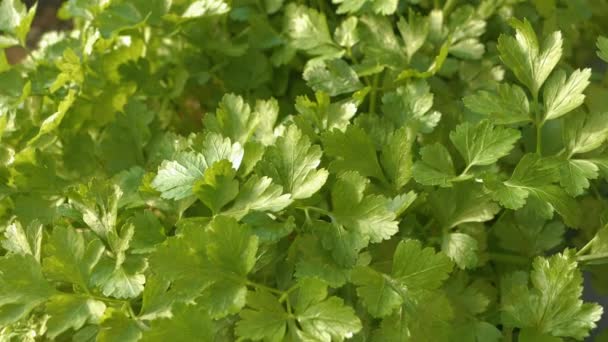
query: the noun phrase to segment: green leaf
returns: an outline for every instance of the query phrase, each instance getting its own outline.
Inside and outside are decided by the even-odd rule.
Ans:
[[[230,272],[239,275],[245,275],[251,271],[256,261],[256,253],[258,246],[258,241],[257,237],[253,236],[246,227],[240,225],[233,219],[221,216],[217,216],[208,227],[207,234],[210,244],[207,248],[207,254],[210,262],[220,270]]]
[[[544,120],[550,120],[555,119],[564,115],[581,105],[584,101],[585,97],[582,93],[589,84],[589,79],[591,75],[591,69],[588,68],[581,71],[580,69],[576,70],[566,80],[566,73],[561,70],[557,70],[548,80],[544,88],[543,97],[545,109]]]
[[[306,81],[309,87],[316,91],[321,91],[325,92],[331,96],[334,96],[346,93],[351,93],[361,88],[362,86],[356,73],[348,64],[341,59],[311,59],[306,65],[303,72],[303,77]]]
[[[369,267],[358,267],[352,272],[351,280],[357,287],[357,294],[370,314],[374,317],[384,317],[389,315],[398,307],[402,304],[403,300],[399,292],[396,292],[391,286],[391,279]]]
[[[274,139],[273,129],[278,116],[279,106],[275,99],[263,100],[258,100],[252,112],[250,105],[242,97],[232,94],[226,94],[223,97],[215,114],[207,114],[203,120],[205,127],[211,131],[222,135],[242,145],[253,137],[265,144],[273,143]]]
[[[596,113],[586,114],[582,112],[576,112],[566,117],[563,127],[563,140],[566,146],[568,156],[590,152],[600,147],[608,138],[608,115],[605,113]]]
[[[416,240],[409,240],[399,244],[395,252],[393,259],[393,264],[392,277],[408,288],[413,289],[421,289],[430,290],[435,289],[441,286],[442,282],[448,278],[449,274],[452,270],[453,265],[447,256],[442,253],[437,253],[430,247],[423,248],[420,242]]]
[[[526,203],[526,199],[529,195],[533,196],[533,201],[540,201],[540,204],[548,205],[549,219],[553,210],[557,211],[562,217],[565,223],[571,227],[577,227],[580,223],[581,218],[580,213],[577,208],[577,203],[561,188],[550,184],[560,179],[560,164],[554,160],[540,158],[537,154],[526,154],[519,162],[510,180],[504,182],[504,186],[498,186],[492,196],[495,200],[499,200],[503,206],[512,209],[518,209]]]
[[[590,242],[591,246],[590,255],[608,253],[608,226],[605,226],[599,229],[593,238]]]
[[[219,318],[239,312],[245,304],[247,290],[246,285],[247,275],[253,268],[256,262],[256,255],[258,248],[258,238],[252,234],[248,226],[239,224],[233,218],[222,216],[216,216],[203,233],[198,227],[193,227],[186,230],[183,235],[169,239],[160,247],[156,251],[150,258],[150,266],[153,271],[164,279],[171,282],[173,290],[181,300],[194,299],[203,306],[212,317]]]
[[[254,107],[254,113],[258,118],[258,122],[253,136],[256,141],[258,141],[264,145],[272,145],[276,139],[275,133],[274,131],[276,122],[279,115],[279,105],[276,99],[272,98],[266,100],[257,100]]]
[[[507,155],[512,149],[521,136],[518,130],[508,128],[494,127],[487,121],[483,121],[475,125],[468,123],[464,123],[457,126],[455,130],[450,133],[450,139],[464,159],[468,168],[477,165],[489,165],[495,163],[501,158]]]
[[[393,198],[389,200],[387,206],[390,211],[394,212],[396,216],[400,216],[404,212],[411,206],[418,197],[417,193],[413,191],[409,191],[409,192],[398,195]]]
[[[417,69],[411,68],[405,69],[398,75],[397,80],[401,81],[406,80],[411,78],[418,79],[426,79],[432,77],[442,69],[447,59],[449,51],[455,53],[457,50],[450,50],[452,40],[448,37],[441,46],[437,54],[432,62],[428,66],[425,71],[421,71]],[[461,55],[470,58],[479,58],[479,56],[474,56],[468,57],[467,54],[473,51],[468,51],[466,52],[460,52]],[[458,46],[456,47],[461,50],[468,47],[465,46]]]
[[[520,160],[512,174],[511,178],[503,183],[497,182],[488,182],[486,185],[493,191],[491,195],[493,199],[500,202],[500,204],[509,209],[519,209],[526,203],[526,199],[533,189],[542,187],[548,185],[558,179],[557,166],[547,162],[535,154],[526,154]]]
[[[519,335],[518,340],[522,342],[559,342],[563,341],[561,338],[555,337],[548,334],[544,334],[540,332],[533,329],[522,329]]]
[[[242,97],[234,94],[226,94],[222,97],[215,114],[209,113],[203,119],[205,126],[209,131],[217,133],[229,138],[232,141],[242,145],[255,133],[257,126],[260,122],[260,118],[256,113],[252,113],[251,108]]]
[[[349,121],[355,114],[357,110],[357,102],[353,100],[347,100],[339,102],[331,103],[329,95],[321,92],[316,92],[315,95],[316,102],[311,101],[307,96],[300,96],[296,98],[295,108],[301,114],[293,118],[301,130],[307,131],[303,128],[309,126],[311,131],[330,131],[335,128],[343,131],[349,125]]]
[[[6,250],[13,253],[23,255],[29,255],[33,256],[35,260],[40,261],[43,232],[43,225],[38,221],[33,221],[24,228],[19,222],[14,222],[6,228],[4,235],[6,239],[1,242],[2,247]]]
[[[292,4],[290,3],[285,8],[285,30],[288,37],[290,46],[295,49],[302,50],[309,54],[314,55],[336,56],[340,53],[340,49],[333,41],[330,34],[326,20],[325,15],[305,6]]]
[[[83,60],[71,49],[66,49],[63,53],[62,57],[55,62],[56,67],[61,71],[49,89],[52,94],[67,84],[72,84],[72,82],[80,86],[84,81],[84,71],[82,67]],[[50,120],[47,119],[50,123],[57,122],[61,122],[64,114],[59,115],[54,115],[48,118],[54,118]],[[73,102],[75,93],[74,89],[70,89],[66,99],[72,98],[71,102]],[[54,119],[55,117],[59,117],[58,119]],[[54,127],[58,126],[58,123]]]
[[[135,5],[131,3],[112,3],[110,6],[106,7],[100,15],[96,17],[96,22],[100,32],[104,38],[108,38],[122,31],[134,28],[141,24],[145,17],[140,13]]]
[[[361,45],[362,51],[365,57],[362,63],[363,66],[371,69],[370,73],[376,73],[380,71],[385,67],[397,70],[401,69],[407,65],[407,56],[395,34],[393,24],[386,17],[378,16],[363,16],[359,18],[361,24],[360,29]]]
[[[74,284],[84,291],[86,291],[90,288],[93,269],[96,266],[105,250],[103,243],[98,239],[94,238],[85,240],[85,235],[72,228],[68,228],[56,225],[46,245],[48,255],[43,261],[44,270],[49,278]]]
[[[272,14],[279,10],[282,7],[284,0],[264,0],[266,10],[268,14]]]
[[[310,197],[321,189],[327,178],[328,172],[324,169],[317,169],[321,161],[322,152],[318,145],[311,145],[309,140],[295,125],[291,125],[286,130],[283,136],[278,138],[274,145],[268,147],[263,158],[258,164],[259,173],[272,178],[276,183],[282,185],[285,192],[290,193],[293,199],[302,199]]]
[[[398,0],[331,0],[335,4],[339,4],[337,11],[338,14],[343,14],[348,13],[353,14],[366,8],[370,8],[374,13],[384,15],[389,15],[394,14],[397,9],[398,4]]]
[[[432,248],[422,248],[420,242],[413,240],[409,240],[398,245],[393,258],[393,269],[391,275],[383,274],[369,267],[360,266],[354,269],[351,280],[357,287],[357,294],[369,312],[373,317],[384,317],[390,315],[403,303],[414,299],[418,290],[432,290],[438,288],[448,276],[452,269],[452,263],[443,253],[435,253]]]
[[[442,247],[442,251],[455,262],[458,267],[462,269],[470,269],[478,266],[478,255],[479,249],[477,240],[469,235],[462,233],[451,233],[443,237]]]
[[[454,43],[449,47],[449,53],[452,55],[462,59],[477,60],[481,59],[485,51],[485,46],[476,38],[467,38]]]
[[[413,163],[412,156],[412,147],[415,138],[413,134],[405,128],[402,128],[395,131],[393,135],[389,138],[388,143],[382,150],[381,160],[382,166],[389,179],[394,185],[396,189],[399,189],[408,183],[412,176],[412,167]]]
[[[473,330],[477,330],[475,326],[482,322],[477,321],[473,316],[483,313],[489,308],[493,298],[493,289],[486,279],[478,279],[472,278],[463,272],[459,272],[452,277],[444,286],[444,290],[452,303],[453,308],[456,315],[466,315],[470,317],[460,317],[459,321],[465,324],[469,328]]]
[[[427,38],[429,31],[429,23],[428,19],[410,9],[408,12],[408,18],[406,21],[402,16],[397,24],[397,27],[405,44],[405,50],[409,60],[410,60],[416,52],[423,46]]]
[[[125,260],[120,260],[125,258],[123,250],[115,260],[108,258],[104,258],[95,268],[92,280],[101,290],[104,295],[119,298],[134,298],[140,295],[144,289],[145,281],[145,277],[143,273],[147,265],[144,259],[140,257],[131,256]],[[128,248],[128,243],[126,243],[125,250]]]
[[[311,235],[300,235],[296,241],[296,246],[299,253],[299,257],[296,266],[295,276],[299,279],[308,278],[320,279],[333,287],[339,287],[345,284],[350,274],[349,269],[344,268],[336,263],[330,252],[325,250],[317,239]]]
[[[117,218],[118,202],[122,194],[120,188],[110,182],[105,182],[95,178],[86,185],[81,185],[74,189],[70,194],[71,203],[82,215],[82,219],[102,240],[107,241],[112,235],[116,235],[116,224]]]
[[[205,311],[200,306],[180,304],[174,306],[172,310],[172,317],[163,319],[153,320],[150,326],[150,329],[144,332],[142,340],[153,342],[163,342],[172,339],[178,338],[184,341],[212,341],[215,334],[213,322]]]
[[[555,222],[547,223],[534,221],[527,218],[518,220],[510,219],[503,220],[492,227],[497,236],[501,247],[507,250],[515,252],[525,256],[530,257],[541,254],[554,248],[563,242],[563,236],[566,230],[565,226],[559,222]]]
[[[44,277],[40,266],[31,255],[16,255],[4,256],[0,258],[0,325],[4,326],[17,321],[26,315],[36,307],[45,301],[53,295],[55,291],[49,284]]]
[[[199,0],[191,3],[182,15],[182,18],[194,18],[212,16],[221,15],[229,12],[230,8],[228,4],[223,0]]]
[[[157,25],[162,23],[163,16],[167,14],[170,9],[172,4],[172,0],[154,0],[150,1],[144,0],[134,0],[133,2],[139,11],[147,18],[147,22],[153,25]]]
[[[166,238],[164,228],[157,217],[150,211],[145,211],[137,213],[127,221],[127,225],[132,225],[134,229],[134,233],[133,237],[129,243],[131,253],[145,253],[153,251],[156,247],[156,245],[162,243]]]
[[[523,22],[516,19],[511,19],[510,23],[516,31],[515,37],[508,36],[503,34],[499,37],[497,46],[502,62],[512,71],[519,81],[528,87],[534,97],[537,96],[539,90],[551,72],[560,60],[562,53],[562,37],[559,31],[554,32],[547,36],[540,47],[534,30],[529,22],[525,18]]]
[[[593,162],[580,159],[571,159],[563,162],[560,168],[560,183],[569,195],[574,196],[582,194],[590,185],[589,180],[598,178],[599,169]]]
[[[340,224],[331,224],[321,221],[314,221],[315,231],[321,238],[322,245],[326,250],[331,251],[331,255],[338,265],[347,268],[351,268],[356,264],[360,251],[369,244],[369,237],[365,235],[354,227],[346,227]]]
[[[243,217],[242,221],[250,226],[251,226],[253,232],[260,240],[260,242],[276,242],[292,233],[296,228],[294,217],[290,216],[286,220],[276,219],[270,214],[255,212],[256,213],[251,213]]]
[[[386,341],[422,341],[426,342],[437,341],[448,341],[452,330],[451,321],[454,317],[454,313],[447,297],[442,292],[426,291],[417,295],[417,300],[411,302],[409,307],[404,307],[393,315],[382,320],[379,329],[375,330],[373,336],[375,340]]]
[[[278,341],[283,341],[287,328],[288,315],[278,301],[278,299],[268,292],[260,291],[257,291],[248,293],[247,300],[247,306],[250,308],[242,310],[240,314],[241,320],[236,323],[236,332],[238,336],[255,340]]]
[[[258,247],[258,238],[252,235],[248,227],[239,225],[235,220],[227,217],[217,216],[207,229],[206,239],[208,245],[206,255],[209,263],[202,268],[202,279],[204,287],[198,302],[208,309],[211,316],[219,318],[239,312],[245,304],[247,290],[245,285],[246,275],[254,268],[256,261],[256,254]]]
[[[226,215],[233,216],[237,218],[241,218],[251,211],[263,211],[278,212],[290,205],[292,201],[290,194],[284,194],[282,187],[273,183],[271,178],[265,177],[251,176],[245,184],[243,184],[239,193],[234,202],[233,206],[224,212]]]
[[[101,318],[106,310],[106,306],[103,302],[85,297],[65,294],[57,294],[50,298],[50,300],[46,303],[45,308],[50,317],[47,323],[47,336],[53,340],[60,334],[70,329],[77,331],[87,322],[94,323],[98,322]]]
[[[376,243],[389,238],[398,231],[397,224],[394,213],[388,211],[388,200],[382,196],[376,195],[364,195],[364,191],[368,181],[355,172],[349,172],[341,175],[339,179],[334,186],[331,193],[333,208],[332,212],[337,222],[351,229],[354,229],[363,235],[369,237],[370,242]]]
[[[485,182],[486,188],[491,192],[491,196],[494,201],[498,202],[502,206],[506,208],[514,210],[519,209],[526,204],[526,200],[529,194],[528,190],[524,188],[516,186],[509,186],[512,184],[508,181],[503,183],[504,182],[489,180]]]
[[[356,29],[358,22],[358,18],[353,16],[348,18],[341,23],[336,29],[334,33],[334,38],[337,43],[342,46],[348,48],[352,47],[359,42],[359,37],[358,33]]]
[[[423,80],[415,80],[410,82],[404,87],[399,87],[396,91],[387,93],[382,98],[382,112],[398,127],[409,126],[424,133],[429,133],[437,124],[441,116],[440,112],[430,111],[433,104],[433,96],[427,83]]]
[[[239,191],[239,182],[235,179],[236,173],[230,161],[226,160],[220,160],[209,167],[204,173],[204,177],[196,181],[193,186],[193,192],[205,205],[211,209],[214,214],[219,213],[224,206],[236,198]]]
[[[463,223],[472,222],[485,222],[491,220],[500,209],[496,204],[490,201],[490,197],[488,193],[484,192],[482,188],[473,184],[458,183],[451,188],[439,189],[431,193],[429,200],[430,207],[441,227],[448,228],[453,228]]]
[[[26,46],[26,39],[36,12],[37,5],[32,6],[28,11],[25,5],[19,0],[3,0],[0,4],[0,30],[10,34],[14,35],[22,46]]]
[[[438,143],[422,147],[420,151],[421,159],[415,163],[412,170],[414,179],[419,183],[423,185],[437,185],[443,187],[447,187],[451,186],[451,180],[456,177],[452,159],[447,149],[442,145]]]
[[[207,281],[202,275],[200,271],[204,265],[205,251],[201,244],[206,242],[204,238],[187,231],[186,234],[182,234],[168,239],[161,245],[156,250],[149,258],[150,270],[156,274],[158,278],[149,278],[143,294],[144,298],[144,304],[143,313],[156,315],[156,311],[163,311],[172,304],[173,298],[169,298],[168,303],[166,303],[167,296],[166,291],[170,284],[181,297],[192,299],[199,295],[201,288]]]
[[[385,180],[383,172],[378,161],[375,148],[370,138],[365,131],[352,125],[347,127],[346,131],[342,132],[335,129],[333,131],[324,133],[321,137],[326,154],[334,158],[330,165],[330,170],[335,171],[346,171],[353,170],[359,172],[362,176],[371,177],[381,180]]]
[[[523,89],[516,85],[511,85],[504,83],[498,85],[496,92],[491,92],[483,90],[471,95],[466,96],[462,99],[465,105],[471,111],[484,115],[491,121],[496,124],[515,124],[530,121],[530,111],[528,99]]]
[[[557,186],[551,185],[533,189],[531,192],[532,193],[541,200],[548,203],[563,219],[565,224],[573,228],[578,228],[581,221],[581,213],[578,207],[578,203],[561,188]]]
[[[594,328],[602,313],[602,308],[594,303],[584,303],[580,298],[582,291],[582,276],[570,251],[566,251],[565,254],[556,254],[549,258],[537,257],[534,261],[530,276],[532,288],[528,287],[527,282],[506,282],[502,285],[508,288],[503,290],[502,319],[507,326],[523,328],[535,328],[538,332],[560,337],[571,337],[577,339],[582,339],[588,335],[590,329]]]
[[[333,211],[327,214],[332,218],[332,224],[321,221],[314,222],[316,231],[322,238],[323,247],[331,251],[334,258],[341,266],[352,267],[356,262],[359,251],[370,243],[378,243],[389,238],[396,233],[398,229],[394,213],[389,210],[388,206],[389,202],[386,198],[376,195],[364,196],[364,191],[368,181],[355,172],[349,172],[342,174],[332,189],[331,195],[333,207]]]
[[[352,308],[345,305],[342,299],[335,297],[331,297],[324,301],[311,305],[302,312],[297,314],[297,320],[303,331],[319,341],[343,340],[352,336],[362,328],[361,322]]]
[[[599,36],[597,40],[597,41],[596,45],[598,49],[597,53],[598,57],[599,57],[606,62],[608,62],[608,38],[607,38],[603,36]]]
[[[73,104],[75,100],[76,93],[73,89],[68,92],[66,97],[59,103],[57,111],[53,114],[48,117],[43,121],[38,134],[27,143],[30,145],[35,145],[41,141],[44,136],[50,133],[58,128],[62,121],[66,113],[70,108]]]
[[[151,184],[156,190],[160,191],[163,198],[178,200],[193,195],[193,187],[196,181],[204,177],[205,170],[218,161],[223,160],[227,160],[231,162],[234,169],[238,169],[243,158],[244,151],[240,144],[236,143],[232,144],[229,138],[222,138],[219,134],[208,133],[203,142],[203,149],[202,153],[192,152],[181,152],[176,155],[175,159],[170,161],[166,160],[160,165],[157,176],[154,179]]]
[[[106,312],[106,317],[100,325],[100,329],[97,337],[97,341],[102,342],[122,341],[127,342],[135,342],[141,340],[142,333],[135,320],[128,318],[125,314],[120,311],[109,309]]]
[[[391,314],[404,302],[410,304],[422,294],[422,290],[433,290],[439,287],[448,277],[454,266],[447,256],[442,253],[437,253],[429,247],[423,249],[419,241],[415,240],[401,241],[394,253],[391,275],[383,274],[369,267],[358,267],[354,269],[351,280],[357,287],[357,293],[370,313],[375,317],[383,317]]]

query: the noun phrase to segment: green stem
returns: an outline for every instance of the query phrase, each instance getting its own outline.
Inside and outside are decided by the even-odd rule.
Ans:
[[[510,342],[512,341],[513,329],[514,328],[508,327],[504,327],[503,334],[504,337],[503,341],[506,342]]]
[[[92,299],[99,300],[97,301],[102,301],[107,303],[122,304],[124,305],[125,304],[129,306],[130,308],[130,302],[127,300],[122,300],[111,298],[104,297],[95,295],[90,293],[88,293],[85,295],[89,297]]]
[[[289,297],[286,297],[285,304],[286,302],[286,307],[289,318],[293,318],[294,317],[293,314],[292,307],[290,302]]]
[[[370,96],[369,109],[370,110],[368,110],[370,114],[374,114],[375,112],[376,105],[377,99],[378,86],[379,78],[380,74],[378,73],[374,75],[372,82],[372,87]]]
[[[254,282],[247,280],[246,283],[246,285],[253,287],[257,289],[261,289],[275,294],[281,295],[285,292],[274,288],[269,287],[265,285]]]
[[[579,256],[581,256],[587,252],[591,247],[596,238],[596,236],[595,236],[585,244],[576,254],[577,258]]]
[[[309,211],[315,211],[323,215],[329,216],[332,217],[332,213],[324,209],[316,207],[310,206],[305,206],[303,207],[296,207],[296,209],[299,209],[305,211],[306,213]]]
[[[317,0],[317,5],[319,9],[319,12],[324,13],[325,13],[325,6],[324,1],[326,0]]]
[[[433,218],[432,218],[424,225],[423,230],[424,231],[425,231],[429,230],[431,226],[435,223],[435,219]]]
[[[447,0],[444,5],[443,8],[443,15],[447,17],[456,3],[456,1],[454,0]]]
[[[295,284],[287,290],[283,292],[283,293],[279,298],[279,302],[282,302],[288,300],[288,297],[290,293],[299,288],[299,285],[297,284]]]
[[[583,264],[608,264],[608,253],[597,253],[599,254],[586,255],[577,257],[577,261]]]
[[[468,172],[472,166],[475,166],[472,164],[470,164],[466,166],[466,167],[461,173],[460,175],[453,179],[453,181],[462,181],[467,180],[473,177],[473,176],[468,174]]]
[[[127,302],[126,304],[127,310],[131,318],[136,319],[137,317],[137,313],[136,315],[132,307],[130,302]]]
[[[533,99],[533,103],[532,103],[535,120],[536,132],[536,154],[542,155],[542,130],[544,123],[544,121],[541,116],[538,103],[538,95],[534,93]]]
[[[542,122],[541,122],[537,124],[536,129],[536,154],[540,155],[538,156],[542,155],[542,128],[544,123]]]

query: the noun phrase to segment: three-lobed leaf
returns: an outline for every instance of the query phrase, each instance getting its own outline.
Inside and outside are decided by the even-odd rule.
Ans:
[[[561,32],[557,31],[550,34],[546,37],[540,46],[535,32],[528,20],[520,21],[516,19],[512,19],[510,23],[516,31],[515,37],[502,34],[499,38],[497,47],[502,61],[514,74],[520,82],[527,86],[527,87],[535,98],[538,94],[539,90],[559,61],[562,54],[562,37]]]

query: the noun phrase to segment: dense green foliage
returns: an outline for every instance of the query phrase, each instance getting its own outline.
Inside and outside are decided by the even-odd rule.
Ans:
[[[608,1],[602,0],[332,0],[66,0],[58,15],[73,22],[73,31],[46,33],[22,63],[12,66],[0,54],[0,341],[345,341],[580,341],[590,334],[603,313],[601,305],[582,300],[584,271],[597,291],[608,292],[608,79],[605,72],[608,53]],[[24,44],[35,12],[16,0],[0,0],[0,48]]]

